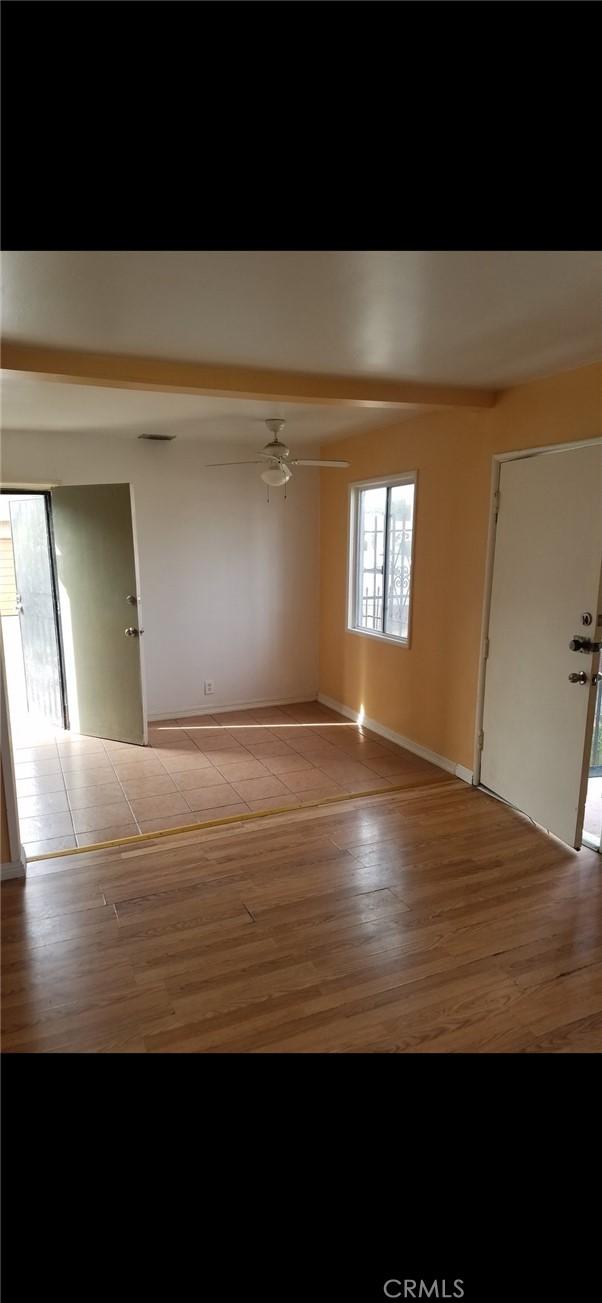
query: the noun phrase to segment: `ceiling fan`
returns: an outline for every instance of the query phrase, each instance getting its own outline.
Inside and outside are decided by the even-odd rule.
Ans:
[[[259,475],[268,487],[284,487],[292,476],[292,467],[333,468],[348,468],[350,463],[344,460],[328,460],[291,458],[290,449],[279,439],[279,435],[285,424],[284,419],[268,419],[265,423],[273,439],[269,441],[253,460],[222,463],[207,464],[211,468],[239,465],[262,465],[265,469]]]

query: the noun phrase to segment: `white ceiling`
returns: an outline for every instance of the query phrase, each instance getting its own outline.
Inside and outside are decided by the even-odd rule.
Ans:
[[[396,411],[344,408],[306,404],[269,403],[243,399],[207,398],[188,395],[138,391],[38,381],[14,372],[3,372],[1,380],[2,428],[23,431],[73,431],[81,433],[106,433],[131,439],[144,432],[172,434],[179,438],[248,445],[260,449],[271,437],[263,423],[269,416],[286,418],[286,440],[295,448],[304,445],[318,445],[343,433],[351,433],[404,419],[414,414],[410,407]]]
[[[49,346],[291,370],[464,384],[503,386],[594,361],[602,355],[602,259],[596,251],[5,251],[2,260],[4,337]]]

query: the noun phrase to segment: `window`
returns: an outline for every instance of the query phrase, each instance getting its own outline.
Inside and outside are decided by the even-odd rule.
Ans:
[[[351,486],[351,541],[348,627],[353,631],[405,644],[409,643],[412,557],[416,474],[411,474]]]

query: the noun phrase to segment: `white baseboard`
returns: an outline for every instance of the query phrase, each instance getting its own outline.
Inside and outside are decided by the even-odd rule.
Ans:
[[[402,747],[449,772],[471,785],[473,781],[473,773],[465,767],[447,758],[440,755],[408,738],[401,735],[367,716],[362,716],[361,721],[367,728]],[[356,711],[320,692],[317,699],[323,704],[351,719],[358,723],[361,715]]]
[[[26,856],[22,847],[21,849],[21,858],[18,860],[1,864],[0,869],[0,881],[7,881],[13,879],[22,878],[26,878]]]
[[[189,708],[157,714],[153,713],[148,715],[149,722],[171,719],[184,718],[195,715],[209,715],[215,712],[222,713],[276,706],[283,706],[316,701],[318,695],[314,692],[311,696],[298,695],[286,698],[270,699],[257,699],[232,702],[227,704],[220,704],[193,706]]]

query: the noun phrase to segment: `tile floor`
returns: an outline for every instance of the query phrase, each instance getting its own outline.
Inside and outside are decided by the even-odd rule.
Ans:
[[[441,781],[442,771],[315,702],[151,723],[148,748],[82,736],[30,722],[21,724],[14,735],[16,777],[22,841],[28,856],[93,844],[97,842],[247,812],[302,804],[319,798],[419,782]]]

